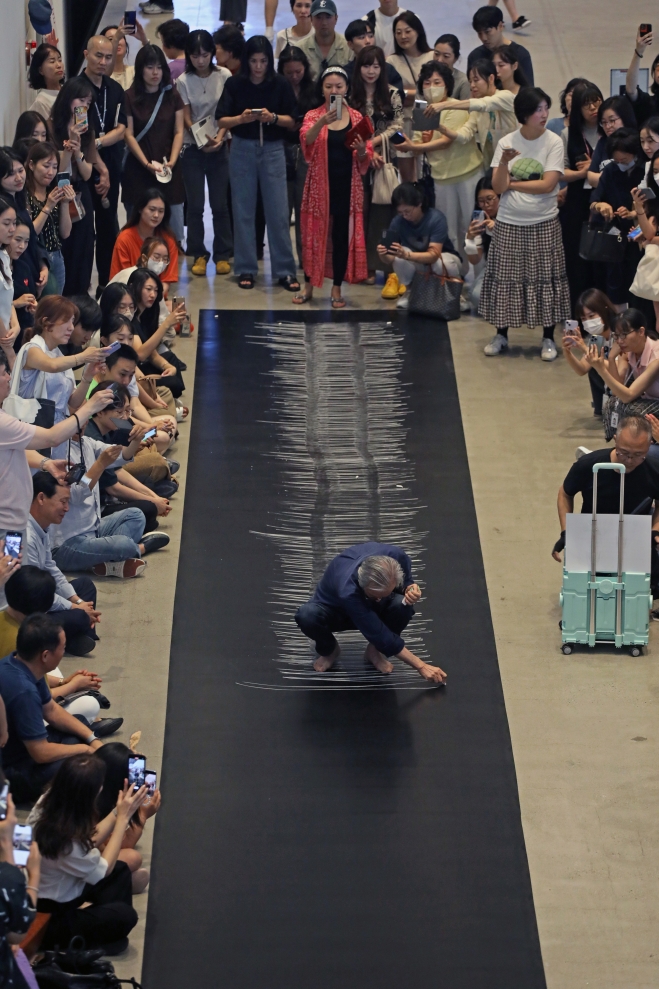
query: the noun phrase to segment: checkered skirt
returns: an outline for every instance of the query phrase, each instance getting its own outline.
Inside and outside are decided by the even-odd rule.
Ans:
[[[523,325],[548,327],[571,316],[569,291],[559,219],[555,218],[535,225],[521,226],[496,221],[480,298],[479,314],[497,328],[516,328]]]

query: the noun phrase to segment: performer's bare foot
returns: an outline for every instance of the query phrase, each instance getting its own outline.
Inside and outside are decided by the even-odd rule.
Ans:
[[[380,672],[387,675],[393,671],[393,664],[385,658],[385,656],[378,651],[373,644],[369,643],[365,651],[365,658]]]
[[[340,648],[338,643],[333,652],[328,657],[318,656],[314,662],[313,667],[317,672],[325,672],[333,666],[340,654]]]

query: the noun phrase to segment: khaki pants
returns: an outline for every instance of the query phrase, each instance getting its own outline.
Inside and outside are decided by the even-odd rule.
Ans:
[[[164,457],[153,448],[141,449],[137,452],[133,461],[125,465],[124,469],[139,481],[148,485],[169,479],[169,469]]]

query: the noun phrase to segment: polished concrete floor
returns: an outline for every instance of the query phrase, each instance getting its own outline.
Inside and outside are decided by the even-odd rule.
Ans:
[[[544,962],[549,989],[654,989],[659,983],[657,781],[659,692],[654,628],[648,654],[637,659],[604,651],[561,655],[558,632],[560,569],[549,554],[558,532],[554,497],[579,445],[604,446],[600,428],[591,415],[588,386],[571,372],[562,358],[548,366],[539,360],[539,330],[511,332],[511,355],[487,360],[481,350],[492,329],[477,318],[463,317],[450,331],[487,580],[516,765],[523,822]],[[147,573],[138,585],[107,582],[101,588],[102,638],[92,665],[104,678],[115,711],[126,716],[125,741],[132,730],[142,729],[141,749],[158,769],[162,748],[172,610],[184,485],[163,528],[172,534],[172,547],[150,558]],[[521,40],[532,52],[537,82],[555,98],[567,79],[583,73],[609,93],[609,69],[628,64],[638,23],[653,19],[649,7],[635,0],[622,7],[610,0],[579,8],[562,0],[519,0],[520,10],[534,21]],[[253,292],[244,293],[227,277],[193,278],[182,264],[182,283],[194,313],[200,308],[286,308],[291,296],[262,277]],[[475,39],[469,23],[477,3],[461,6],[420,1],[413,6],[427,25],[431,42],[440,32],[455,31],[467,53]],[[176,15],[212,31],[217,24],[218,0],[177,0]],[[116,962],[121,975],[138,974],[147,895],[135,899],[141,918],[127,957]],[[356,310],[385,305],[374,288],[347,286],[345,296]],[[196,337],[177,345],[188,365],[186,403],[191,404]],[[261,5],[250,3],[247,34],[263,30]],[[185,479],[188,428],[184,424],[175,452]],[[276,27],[289,23],[287,4],[282,0]],[[143,845],[148,860],[152,830],[149,826]],[[162,18],[144,18],[151,34]],[[451,656],[437,656],[442,666],[450,668]],[[330,296],[327,282],[320,303]]]

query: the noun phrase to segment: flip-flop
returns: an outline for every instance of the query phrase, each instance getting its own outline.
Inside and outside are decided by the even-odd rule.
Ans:
[[[343,309],[346,305],[346,300],[342,297],[335,298],[331,297],[331,303],[332,309]]]
[[[300,305],[310,302],[313,297],[304,294],[302,295],[297,295],[293,297],[291,301],[295,304]]]

